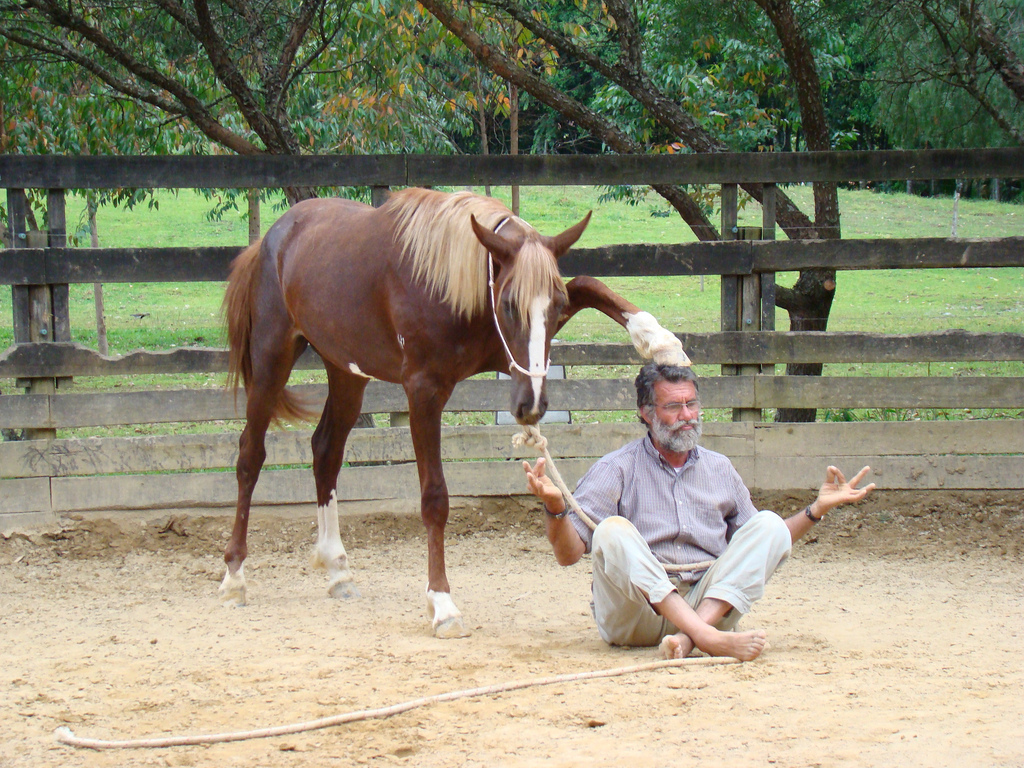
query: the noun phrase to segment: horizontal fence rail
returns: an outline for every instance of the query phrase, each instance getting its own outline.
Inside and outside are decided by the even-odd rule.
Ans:
[[[88,157],[21,155],[0,155],[0,188],[82,189],[89,188],[257,188],[299,186],[412,186],[482,184],[548,185],[782,183],[911,180],[1024,177],[1024,147],[948,150],[678,154],[670,155],[574,155],[464,156],[400,155],[370,156],[346,155],[286,156],[150,156]]]
[[[954,330],[910,335],[846,332],[766,332],[676,333],[684,349],[697,363],[728,364],[966,362],[1024,361],[1024,333],[982,333]],[[213,348],[182,348],[157,352],[141,350],[118,356],[102,356],[96,351],[78,344],[41,342],[15,345],[0,354],[0,377],[69,377],[224,372],[228,371],[228,350]],[[639,365],[643,360],[631,345],[606,343],[555,343],[551,350],[551,364],[565,366]],[[323,365],[315,350],[307,348],[295,365],[296,370],[322,369]]]
[[[995,239],[918,238],[901,240],[724,241],[671,244],[631,244],[575,249],[558,261],[563,275],[638,276],[746,275],[826,267],[843,270],[1002,267],[1024,267],[1024,236]],[[188,282],[225,281],[228,276],[231,262],[243,247],[106,248],[24,248],[0,250],[0,283],[13,285],[103,283]]]
[[[948,408],[1024,409],[1024,377],[826,377],[756,376],[701,377],[701,401],[703,408],[831,408],[838,409],[897,408],[901,409]],[[122,425],[234,420],[244,418],[246,397],[219,389],[200,390],[164,390],[93,394],[53,394],[0,396],[0,424],[31,429],[68,429]],[[629,411],[635,409],[636,395],[631,379],[550,380],[546,386],[551,411]],[[456,386],[444,410],[454,413],[509,411],[509,383],[496,380],[467,380]],[[406,395],[400,384],[371,381],[366,388],[362,409],[364,413],[392,413],[408,411]],[[319,415],[327,398],[327,385],[303,385],[290,388]],[[1021,422],[1022,445],[1024,449],[1024,426]]]

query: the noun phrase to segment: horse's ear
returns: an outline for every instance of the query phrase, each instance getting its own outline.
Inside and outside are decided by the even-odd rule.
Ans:
[[[589,211],[586,215],[580,222],[551,239],[553,244],[552,250],[556,258],[562,257],[581,236],[589,223],[593,211]]]
[[[471,214],[470,217],[472,228],[479,242],[500,262],[504,262],[513,255],[514,248],[507,240],[496,233],[484,227],[476,220],[475,215]]]

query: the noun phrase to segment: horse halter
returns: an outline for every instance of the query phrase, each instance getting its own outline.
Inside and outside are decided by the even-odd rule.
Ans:
[[[532,372],[519,365],[514,358],[501,328],[496,311],[496,301],[494,275],[493,260],[492,254],[488,250],[488,284],[492,310],[492,314],[497,332],[509,362],[509,372],[515,370],[531,378],[541,378],[546,377],[550,366],[550,358],[548,358],[543,371]],[[504,225],[510,221],[511,217],[504,217],[493,230],[496,235]]]

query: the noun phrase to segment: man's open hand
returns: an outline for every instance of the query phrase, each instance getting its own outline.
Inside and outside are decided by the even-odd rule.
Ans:
[[[867,496],[876,486],[872,483],[862,488],[857,487],[864,478],[870,471],[870,467],[864,466],[849,482],[837,467],[829,466],[826,471],[826,479],[820,488],[817,500],[818,512],[820,516],[833,508],[843,504],[858,501]]]

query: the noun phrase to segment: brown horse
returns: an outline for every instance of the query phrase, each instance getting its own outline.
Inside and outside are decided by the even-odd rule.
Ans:
[[[422,517],[428,536],[428,613],[437,637],[467,635],[446,578],[443,538],[449,507],[440,450],[442,410],[458,381],[486,371],[511,372],[511,411],[521,424],[535,424],[546,411],[545,378],[552,335],[578,310],[593,306],[624,325],[643,355],[688,363],[677,339],[651,318],[592,278],[580,277],[564,285],[556,262],[582,235],[590,216],[555,237],[543,237],[498,201],[464,192],[453,194],[417,189],[395,192],[380,209],[344,199],[316,199],[299,203],[286,212],[260,241],[245,249],[234,261],[224,301],[229,333],[231,381],[237,387],[240,377],[246,390],[246,425],[241,435],[237,465],[238,499],[234,528],[225,553],[227,572],[219,590],[226,603],[245,604],[244,559],[251,497],[266,455],[264,436],[273,419],[307,416],[285,387],[295,361],[309,344],[320,354],[327,371],[329,396],[311,442],[320,529],[313,561],[328,570],[330,595],[337,597],[357,596],[339,532],[336,485],[347,437],[359,416],[364,389],[371,378],[402,384],[408,397],[410,430],[418,466]]]

